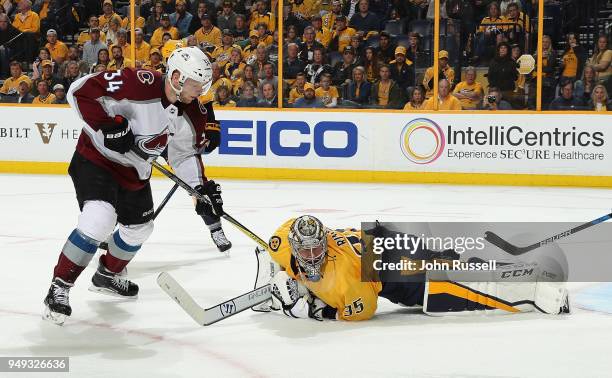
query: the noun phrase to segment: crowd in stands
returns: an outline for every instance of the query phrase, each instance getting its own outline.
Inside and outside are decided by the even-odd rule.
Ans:
[[[524,53],[537,59],[538,0],[441,0],[438,61],[439,81],[434,83],[433,45],[434,0],[286,0],[281,11],[276,0],[137,0],[135,41],[131,41],[128,2],[119,0],[34,0],[0,0],[0,101],[21,103],[65,103],[65,94],[74,81],[88,73],[134,66],[165,72],[165,60],[175,46],[198,46],[209,55],[213,64],[213,86],[200,101],[213,101],[216,107],[278,107],[279,96],[284,107],[401,109],[412,110],[536,109],[537,66],[528,74],[517,71]],[[542,109],[561,110],[612,110],[608,97],[612,83],[612,54],[606,33],[591,39],[564,26],[562,21],[553,20],[566,35],[549,33],[542,39]],[[544,0],[546,8],[570,13],[569,2],[578,4],[581,0]],[[278,72],[279,42],[283,50],[282,73]],[[282,14],[284,30],[278,31],[277,14]],[[438,98],[433,98],[436,85]]]
[[[213,89],[199,99],[203,102],[214,101],[218,107],[277,107],[278,76],[277,63],[279,52],[276,14],[277,0],[147,0],[137,1],[135,21],[135,39],[131,42],[129,3],[110,0],[82,0],[83,7],[63,0],[38,0],[33,4],[28,0],[0,2],[0,76],[2,83],[0,94],[2,102],[56,104],[66,103],[66,94],[73,82],[89,73],[132,67],[145,68],[165,73],[165,61],[173,49],[180,46],[197,46],[207,53],[213,63]]]
[[[529,73],[519,73],[517,69],[525,53],[537,59],[537,0],[441,0],[440,15],[439,90],[437,107],[432,97],[434,92],[433,36],[434,0],[333,0],[328,6],[318,0],[293,0],[284,12],[284,49],[283,74],[285,107],[345,107],[426,110],[437,108],[443,110],[504,110],[536,108],[537,66]],[[595,46],[581,47],[577,33],[569,32],[566,40],[552,41],[550,36],[544,35],[542,109],[563,110],[612,110],[608,102],[612,55],[606,34],[601,36]],[[562,6],[559,1],[544,1],[547,6]],[[572,96],[561,90],[568,86],[572,83]],[[555,27],[562,29],[562,21],[554,19]],[[301,97],[306,97],[307,101],[296,101]]]

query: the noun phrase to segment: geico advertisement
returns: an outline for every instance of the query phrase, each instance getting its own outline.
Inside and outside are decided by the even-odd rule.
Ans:
[[[611,133],[608,129],[609,116],[551,115],[502,115],[493,117],[483,114],[477,114],[470,116],[443,115],[428,117],[416,117],[385,132],[389,139],[397,138],[398,148],[389,150],[386,144],[377,144],[377,150],[388,152],[378,161],[380,170],[384,166],[400,170],[468,172],[568,174],[587,175],[609,175],[612,171],[612,148]],[[397,164],[403,158],[403,163]]]

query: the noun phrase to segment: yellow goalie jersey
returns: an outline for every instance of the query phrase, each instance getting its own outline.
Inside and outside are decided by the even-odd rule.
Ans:
[[[288,239],[288,234],[294,219],[290,219],[283,224],[270,239],[269,244],[271,257],[276,262],[286,271],[288,275],[303,284],[316,296],[328,305],[336,309],[338,319],[353,321],[370,319],[376,313],[378,294],[382,289],[381,282],[361,282],[361,231],[355,229],[333,230],[328,229],[327,236],[327,253],[326,260],[321,268],[321,279],[317,282],[309,281],[303,277],[298,268],[296,259],[292,256],[291,249]]]

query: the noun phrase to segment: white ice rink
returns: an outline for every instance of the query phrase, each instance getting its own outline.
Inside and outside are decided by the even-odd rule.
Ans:
[[[71,181],[67,176],[36,176],[0,175],[0,356],[70,356],[70,374],[4,374],[0,376],[107,377],[521,377],[611,377],[612,315],[574,308],[573,315],[559,317],[530,314],[492,317],[456,318],[432,318],[381,299],[379,310],[374,320],[358,323],[290,319],[278,314],[255,313],[250,310],[208,327],[199,327],[154,283],[158,272],[169,271],[204,306],[212,305],[252,289],[255,272],[254,243],[227,223],[224,229],[234,245],[229,259],[216,250],[201,219],[195,215],[190,199],[179,190],[156,222],[154,234],[129,266],[130,277],[141,287],[138,301],[124,301],[87,291],[94,265],[85,270],[71,292],[73,315],[62,328],[42,321],[43,299],[50,284],[52,270],[65,239],[75,226],[78,211]],[[612,202],[612,190],[546,188],[445,186],[232,181],[222,180],[227,212],[265,239],[286,219],[306,212],[317,216],[329,227],[359,226],[359,222],[377,219],[388,221],[568,221],[583,222],[607,213]],[[152,184],[157,205],[173,184],[167,179],[154,179]]]

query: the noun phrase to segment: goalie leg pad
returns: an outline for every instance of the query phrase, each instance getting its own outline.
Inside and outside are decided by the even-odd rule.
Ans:
[[[537,310],[544,313],[553,314],[559,314],[567,297],[565,282],[554,282],[544,281],[536,264],[524,264],[520,263],[508,265],[491,272],[468,272],[472,281],[446,280],[440,280],[441,276],[437,274],[429,274],[425,289],[424,312],[430,315],[504,314],[527,312]],[[447,278],[451,275],[456,278],[466,273],[456,272],[445,272]]]
[[[275,274],[280,271],[280,265],[273,261],[268,253],[264,248],[256,247],[255,253],[257,258],[258,266],[255,285],[254,288],[262,287],[270,283]],[[282,307],[281,303],[273,295],[272,298],[257,305],[250,308],[254,311],[259,312],[279,311]]]

